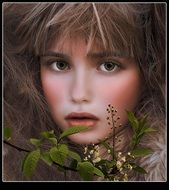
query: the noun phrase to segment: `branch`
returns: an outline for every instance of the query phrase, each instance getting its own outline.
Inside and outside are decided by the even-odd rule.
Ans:
[[[19,151],[30,152],[30,150],[24,149],[10,143],[5,140],[3,142],[8,145],[18,150]]]
[[[32,151],[25,149],[24,149],[17,146],[8,142],[5,140],[3,142],[8,145],[18,150],[19,151],[28,152],[28,153]],[[65,166],[63,166],[57,163],[53,162],[53,164],[61,167],[65,169],[65,170],[78,171],[76,169]]]

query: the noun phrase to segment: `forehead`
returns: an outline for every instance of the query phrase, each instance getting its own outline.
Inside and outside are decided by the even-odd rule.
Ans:
[[[126,59],[130,59],[133,57],[124,52],[126,51],[117,50],[109,48],[105,48],[105,46],[97,39],[95,39],[91,45],[89,41],[87,41],[84,36],[75,35],[75,36],[70,38],[66,38],[66,39],[62,37],[58,38],[55,38],[49,47],[47,51],[50,50],[48,51],[64,54],[65,56],[67,55],[71,57],[75,56],[76,57],[85,57],[96,58],[113,57],[117,59],[122,59],[120,60]]]
[[[86,55],[91,52],[93,53],[96,52],[105,50],[105,49],[101,43],[97,40],[94,41],[90,47],[90,42],[85,39],[85,37],[76,35],[73,36],[69,37],[65,39],[63,37],[57,38],[55,38],[51,44],[50,43],[49,50],[53,51],[62,52],[66,54],[73,55],[77,54],[82,53],[85,55]]]

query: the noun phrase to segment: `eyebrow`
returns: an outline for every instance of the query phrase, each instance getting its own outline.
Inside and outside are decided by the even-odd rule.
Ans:
[[[123,58],[121,57],[126,57],[128,56],[121,52],[110,52],[104,51],[102,52],[97,52],[99,53],[95,52],[97,53],[93,52],[89,53],[88,52],[87,57],[95,58],[99,58],[112,57]]]
[[[44,54],[40,56],[43,57],[52,56],[61,58],[66,59],[71,59],[69,58],[71,57],[66,54],[58,52],[48,51]]]
[[[87,53],[86,57],[93,58],[99,58],[112,57],[121,58],[126,57],[128,56],[123,53],[115,52],[102,51],[104,52],[91,52]],[[44,54],[40,56],[43,57],[52,56],[61,58],[69,60],[71,59],[71,56],[68,55],[63,53],[51,51],[48,51]]]

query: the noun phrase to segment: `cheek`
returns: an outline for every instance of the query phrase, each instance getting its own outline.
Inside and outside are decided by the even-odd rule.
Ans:
[[[41,80],[43,91],[47,101],[51,108],[52,106],[56,107],[59,102],[61,102],[61,98],[63,97],[62,94],[63,96],[64,83],[59,83],[59,82],[56,77],[49,73],[47,72],[49,71],[43,71],[42,69],[41,74]]]
[[[140,89],[139,80],[133,80],[132,81],[133,77],[128,78],[128,80],[125,80],[119,81],[111,87],[114,87],[111,89],[112,93],[112,94],[111,98],[109,95],[110,101],[112,98],[112,103],[114,102],[119,107],[123,106],[122,107],[130,109],[134,109],[133,108],[137,103],[139,96]]]
[[[120,78],[116,77],[113,81],[113,79],[106,82],[107,81],[103,82],[106,84],[103,84],[100,92],[97,93],[100,94],[100,99],[102,99],[106,105],[111,104],[117,111],[118,117],[119,115],[123,124],[126,120],[127,115],[125,110],[127,110],[132,111],[135,107],[136,106],[140,96],[140,91],[141,81],[139,76],[138,73],[126,73],[126,75],[122,75],[118,77]]]

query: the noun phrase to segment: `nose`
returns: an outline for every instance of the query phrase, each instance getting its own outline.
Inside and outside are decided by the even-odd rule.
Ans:
[[[89,77],[88,73],[83,70],[82,71],[78,71],[74,73],[71,87],[71,98],[74,103],[78,103],[78,104],[86,102],[90,102],[91,100],[91,84],[89,80],[90,77]]]

